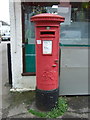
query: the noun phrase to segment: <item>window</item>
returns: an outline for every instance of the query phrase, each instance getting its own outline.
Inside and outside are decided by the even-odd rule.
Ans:
[[[35,43],[35,34],[34,23],[30,21],[31,16],[36,15],[34,14],[45,13],[52,13],[60,15],[65,17],[65,22],[61,24],[60,37],[60,42],[63,46],[65,44],[70,45],[68,44],[77,45],[88,45],[89,32],[88,32],[90,28],[88,27],[90,23],[90,5],[87,1],[87,3],[79,2],[81,3],[74,2],[76,3],[72,2],[74,3],[67,3],[69,4],[65,3],[64,4],[62,3],[55,3],[49,4],[49,5],[45,3],[44,5],[42,2],[42,5],[35,5],[37,6],[32,5],[25,8],[26,13],[25,16],[25,41],[29,43]]]
[[[63,24],[61,27],[61,44],[64,44],[62,45],[66,44],[69,45],[67,44],[74,45],[88,45],[89,31],[90,28],[88,27],[90,23],[90,17],[89,13],[90,13],[89,3],[71,3],[71,17],[69,21],[71,22],[68,24]],[[67,20],[67,15],[66,18]],[[88,8],[87,6],[88,4]]]

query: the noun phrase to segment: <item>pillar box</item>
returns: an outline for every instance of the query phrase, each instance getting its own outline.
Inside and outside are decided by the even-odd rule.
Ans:
[[[59,48],[60,30],[60,23],[63,22],[64,22],[64,17],[58,15],[46,13],[42,14],[39,14],[32,17],[31,16],[31,21],[35,22],[35,28],[36,46],[36,104],[39,109],[47,110],[51,110],[56,104],[58,99],[59,93]]]

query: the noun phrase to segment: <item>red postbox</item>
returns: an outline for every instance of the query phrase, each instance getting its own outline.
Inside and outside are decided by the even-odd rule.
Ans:
[[[31,21],[34,21],[35,23],[35,27],[36,45],[36,103],[37,107],[45,110],[49,110],[53,108],[56,105],[59,93],[59,47],[60,29],[60,23],[63,22],[64,22],[64,17],[58,15],[46,13],[42,14],[39,14],[32,17],[31,16]]]

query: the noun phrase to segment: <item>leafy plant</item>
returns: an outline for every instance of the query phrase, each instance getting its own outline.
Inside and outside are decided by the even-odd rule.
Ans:
[[[36,116],[46,118],[56,118],[63,115],[67,110],[68,106],[67,104],[67,100],[65,98],[61,97],[58,99],[58,102],[57,106],[50,111],[48,112],[42,112],[35,110],[31,109],[28,111]]]

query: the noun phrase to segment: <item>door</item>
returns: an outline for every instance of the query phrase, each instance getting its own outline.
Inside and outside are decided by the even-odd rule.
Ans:
[[[25,5],[22,4],[22,23],[23,21],[22,30],[23,30],[22,33],[23,33],[22,35],[23,39],[22,43],[23,55],[23,75],[35,75],[35,69],[36,71],[35,64],[35,34],[34,23],[32,23],[31,24],[30,19],[33,14],[32,9],[32,7]]]
[[[54,26],[55,27],[49,26],[51,25],[49,24],[46,25],[51,27],[50,28],[48,33],[48,30],[46,30],[46,27],[36,27],[37,34],[36,32],[37,38],[36,36],[37,40],[36,45],[37,57],[36,64],[37,62],[37,67],[36,71],[37,75],[36,78],[37,76],[37,89],[46,90],[52,90],[58,88],[58,79],[59,73],[58,75],[59,67],[59,46],[58,42],[59,42],[58,38],[59,34],[58,31],[59,33],[59,28]]]
[[[35,34],[34,23],[31,23],[30,20],[32,14],[30,13],[25,13],[25,71],[26,73],[30,73],[35,74],[35,69],[36,71],[35,64]]]

